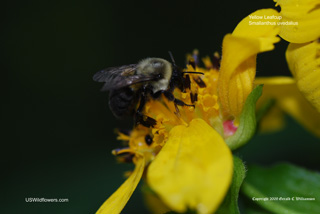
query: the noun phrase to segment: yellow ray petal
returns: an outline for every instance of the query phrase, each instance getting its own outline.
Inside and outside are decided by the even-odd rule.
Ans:
[[[233,31],[232,35],[242,37],[255,39],[259,40],[260,52],[266,51],[275,49],[273,44],[281,40],[277,36],[280,30],[277,24],[278,19],[277,19],[280,15],[276,10],[272,9],[262,9],[254,12],[242,20]],[[268,22],[273,24],[267,25],[262,25],[264,24],[256,25],[251,22],[257,22],[257,20],[261,20],[263,22]],[[262,19],[253,19],[254,16],[262,17]]]
[[[136,166],[134,170],[128,179],[106,200],[96,213],[97,214],[119,214],[124,207],[134,191],[140,180],[142,176],[144,169],[145,163],[145,159],[142,155],[136,154],[136,162],[135,164]]]
[[[252,90],[256,67],[256,58],[257,54],[263,52],[271,50],[274,48],[274,43],[279,41],[281,38],[276,37],[279,31],[279,27],[276,25],[250,25],[249,22],[252,16],[258,16],[269,17],[278,16],[278,12],[272,9],[262,9],[264,10],[259,10],[251,14],[240,22],[232,34],[229,34],[224,37],[222,48],[222,58],[218,84],[219,94],[219,98],[226,116],[239,116],[241,112],[246,99]],[[264,19],[263,21],[276,22],[272,19]]]
[[[276,100],[276,106],[278,107],[290,115],[303,125],[310,131],[315,135],[320,137],[320,113],[315,110],[310,104],[302,95],[299,91],[297,87],[293,78],[287,77],[274,77],[270,78],[256,78],[255,83],[258,84],[264,84],[263,93],[260,101],[272,98]]]
[[[210,213],[214,211],[222,201],[227,191],[231,181],[233,168],[233,159],[230,151],[220,135],[210,126],[206,122],[201,119],[195,119],[190,122],[189,128],[183,125],[176,126],[170,131],[169,138],[165,145],[153,162],[149,166],[147,177],[149,185],[167,204],[171,208],[179,212],[183,212],[190,208],[198,211],[198,213]]]
[[[286,56],[289,67],[297,82],[297,85],[299,89],[309,102],[320,112],[320,45],[319,41],[315,41],[311,43],[297,44],[290,44],[287,49]],[[318,27],[320,29],[320,23]]]
[[[276,4],[281,6],[281,11],[280,13],[282,17],[281,23],[289,23],[284,25],[281,25],[280,36],[284,39],[290,42],[295,43],[302,43],[309,42],[315,40],[320,37],[320,0],[275,0]],[[292,24],[296,22],[298,24]]]

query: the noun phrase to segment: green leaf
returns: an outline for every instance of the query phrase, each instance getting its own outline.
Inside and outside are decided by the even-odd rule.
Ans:
[[[233,156],[234,166],[234,172],[233,176],[232,183],[226,197],[216,213],[219,214],[226,214],[224,213],[233,214],[239,214],[238,201],[239,191],[242,183],[245,177],[246,170],[242,160],[235,156]]]
[[[184,214],[198,214],[196,213],[198,212],[189,210],[183,213]],[[182,214],[174,211],[171,211],[169,212],[164,213],[167,214]]]
[[[251,139],[255,132],[256,128],[256,118],[255,111],[256,103],[260,96],[261,96],[262,92],[263,85],[258,85],[248,96],[246,101],[242,112],[240,116],[239,126],[235,134],[226,139],[226,142],[229,147],[229,148],[233,150],[238,148],[246,143]]]
[[[242,192],[252,200],[264,208],[274,213],[282,214],[286,213],[295,214],[320,213],[320,173],[312,172],[302,168],[285,163],[284,163],[268,168],[266,168],[255,166],[249,168],[248,173],[242,188]],[[309,199],[307,200],[297,200],[300,198]]]
[[[264,210],[258,209],[249,208],[244,212],[247,214],[273,214],[269,212]]]

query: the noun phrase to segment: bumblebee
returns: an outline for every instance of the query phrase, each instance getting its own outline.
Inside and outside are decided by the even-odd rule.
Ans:
[[[176,106],[177,111],[178,110],[177,106],[195,106],[187,104],[180,100],[175,98],[173,94],[174,89],[178,87],[181,91],[185,91],[186,88],[190,88],[190,79],[189,75],[183,75],[186,73],[200,73],[198,72],[183,72],[183,69],[177,67],[171,53],[170,54],[173,63],[161,58],[148,58],[141,60],[138,64],[133,64],[107,68],[97,73],[93,76],[93,80],[99,82],[104,82],[104,85],[101,90],[104,91],[109,91],[109,106],[115,117],[119,118],[123,118],[130,115],[134,115],[136,125],[141,124],[147,127],[152,127],[157,123],[154,119],[142,114],[144,106],[148,99],[157,99],[163,94],[168,100],[173,101]]]

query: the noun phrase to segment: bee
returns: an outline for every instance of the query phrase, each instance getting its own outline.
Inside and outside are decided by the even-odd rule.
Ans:
[[[174,97],[173,92],[175,88],[179,88],[181,91],[185,91],[186,88],[190,88],[190,79],[189,75],[183,76],[187,73],[200,73],[198,72],[185,72],[175,64],[171,52],[169,52],[172,62],[173,63],[161,58],[147,58],[142,60],[136,64],[125,65],[117,67],[113,67],[107,68],[97,73],[93,76],[93,80],[99,82],[105,82],[101,90],[102,91],[109,91],[109,106],[114,116],[120,119],[130,115],[134,115],[136,125],[141,124],[147,127],[152,127],[156,124],[156,120],[143,114],[143,110],[146,103],[149,99],[157,99],[163,94],[169,101],[173,101],[176,107],[176,110],[178,110],[177,106],[195,106],[191,104],[187,104],[180,100]]]

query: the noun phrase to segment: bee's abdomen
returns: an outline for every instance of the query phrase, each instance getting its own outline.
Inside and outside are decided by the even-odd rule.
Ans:
[[[136,102],[136,98],[135,94],[130,87],[126,87],[121,89],[111,91],[109,96],[109,104],[110,108],[114,115],[118,118],[122,118],[129,115],[133,114],[133,112]]]

